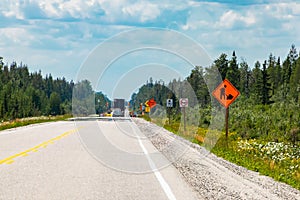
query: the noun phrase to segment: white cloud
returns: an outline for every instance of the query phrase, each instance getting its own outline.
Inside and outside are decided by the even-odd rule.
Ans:
[[[219,26],[223,26],[229,28],[233,26],[237,19],[238,20],[240,17],[237,13],[232,11],[231,9],[230,11],[228,11],[221,16],[219,24],[221,25]]]
[[[35,16],[38,14],[44,16],[38,16],[40,17],[57,18],[61,18],[70,17],[78,19],[79,18],[89,18],[94,17],[95,12],[102,12],[100,5],[96,0],[50,0],[52,1],[44,0],[7,0],[0,2],[0,11],[4,17],[9,17],[19,19],[26,19],[26,16],[30,16],[34,15]]]
[[[143,1],[121,0],[98,0],[98,2],[101,7],[104,11],[106,15],[101,19],[104,20],[110,23],[135,23],[139,22],[142,23],[154,20],[161,14],[161,11],[165,8],[163,8],[165,4],[161,4],[153,2],[147,1]]]
[[[188,8],[188,4],[186,2],[178,1],[171,1],[167,0],[163,2],[157,0],[153,1],[115,0],[50,0],[52,1],[44,0],[15,0],[13,1],[5,0],[6,3],[0,3],[0,10],[5,17],[9,17],[19,19],[46,18],[51,19],[83,20],[86,19],[96,20],[97,22],[108,23],[112,24],[116,23],[120,24],[124,23],[128,24],[153,22],[164,12],[164,17],[168,17],[168,13],[164,11],[169,11],[172,17],[177,11],[181,11]],[[168,20],[168,18],[162,20]]]
[[[255,24],[256,20],[256,19],[254,15],[250,13],[246,13],[246,14],[244,17],[243,15],[232,10],[230,10],[226,12],[221,16],[219,21],[218,24],[220,27],[231,28],[237,24],[244,24],[245,26],[249,26]]]
[[[144,22],[155,19],[160,15],[160,10],[157,5],[147,2],[140,2],[130,5],[128,5],[122,8],[122,12],[126,15],[128,15],[131,17],[135,18],[139,18],[140,23],[141,22]]]
[[[64,15],[68,15],[75,18],[80,18],[82,19],[87,18],[91,18],[96,17],[92,15],[95,14],[97,11],[101,13],[102,11],[99,3],[98,3],[94,0],[69,0],[69,1],[61,3],[59,6],[60,11],[64,13]]]
[[[89,12],[95,10],[95,6],[97,8],[98,6],[94,0],[88,0],[90,1],[82,0],[73,0],[65,1],[61,0],[47,1],[39,1],[37,0],[41,10],[49,17],[62,18],[66,17],[79,18],[87,18],[91,17]]]
[[[24,16],[21,10],[21,3],[19,1],[15,1],[5,0],[3,3],[3,0],[0,4],[0,8],[2,15],[9,18],[24,19]]]
[[[189,10],[189,15],[187,20],[185,24],[181,25],[181,28],[186,31],[204,30],[210,29],[214,29],[215,24],[216,22],[219,18],[226,8],[224,5],[218,3],[204,2],[199,2],[189,1],[187,9]]]
[[[300,3],[296,2],[280,3],[276,2],[272,3],[256,4],[244,6],[231,4],[192,2],[191,16],[188,18],[187,23],[181,26],[181,31],[196,39],[200,44],[204,46],[215,59],[222,53],[226,53],[230,56],[233,50],[236,50],[238,56],[244,57],[251,64],[258,60],[266,59],[270,52],[277,56],[285,57],[291,44],[295,44],[300,47],[300,39],[298,35],[300,31],[300,26],[298,26],[300,19]]]
[[[14,28],[4,28],[0,29],[0,35],[1,35],[0,39],[8,45],[17,44],[15,45],[24,46],[29,46],[35,39],[33,35],[29,33],[26,29],[18,27]]]
[[[290,2],[288,3],[277,3],[265,5],[265,12],[275,18],[280,19],[286,19],[288,20],[300,15],[300,4],[297,2]]]
[[[193,30],[205,29],[205,27],[208,27],[213,25],[209,22],[205,20],[199,20],[197,21],[191,21],[186,24],[181,26],[181,27],[184,31]]]
[[[59,9],[55,6],[56,2],[58,4],[60,2],[55,1],[57,2],[50,1],[52,2],[48,1],[43,1],[39,2],[39,5],[42,11],[43,9],[44,13],[49,17],[53,17],[57,18],[62,16],[62,15],[59,11]]]

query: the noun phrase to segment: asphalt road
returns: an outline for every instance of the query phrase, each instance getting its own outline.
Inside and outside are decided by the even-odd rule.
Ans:
[[[133,122],[129,121],[118,122],[114,121],[82,121],[78,122],[62,122],[39,124],[0,132],[0,199],[103,199],[107,200],[112,199],[159,199],[200,199],[197,195],[183,179],[181,175],[173,165],[169,165],[167,160],[160,154],[152,144],[138,129]]]

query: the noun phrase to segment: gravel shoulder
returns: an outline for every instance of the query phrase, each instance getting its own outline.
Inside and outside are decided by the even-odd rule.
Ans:
[[[179,171],[190,186],[204,199],[255,199],[259,200],[268,199],[277,200],[281,199],[298,200],[300,199],[300,191],[295,189],[284,183],[278,182],[271,178],[249,170],[245,168],[236,165],[214,155],[203,148],[188,141],[150,122],[137,118],[133,120],[139,128],[150,140],[153,144]]]

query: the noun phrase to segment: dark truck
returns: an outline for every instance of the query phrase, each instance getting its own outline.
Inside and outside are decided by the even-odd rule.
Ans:
[[[125,107],[125,99],[114,99],[113,104],[113,112],[112,116],[115,117],[124,117]]]

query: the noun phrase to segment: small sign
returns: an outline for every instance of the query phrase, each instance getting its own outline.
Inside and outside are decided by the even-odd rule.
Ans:
[[[218,85],[216,89],[212,93],[215,98],[226,108],[228,108],[235,100],[239,95],[240,94],[238,90],[231,84],[229,80],[225,79],[222,83]]]
[[[173,107],[173,99],[167,99],[166,105],[168,106],[166,107]]]
[[[188,98],[180,98],[179,103],[181,108],[182,107],[188,107]]]

